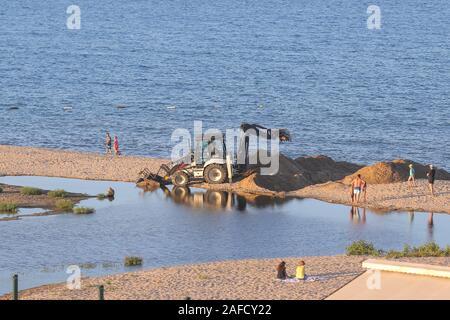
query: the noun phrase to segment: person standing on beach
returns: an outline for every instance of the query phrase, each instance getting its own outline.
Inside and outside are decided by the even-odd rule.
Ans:
[[[434,186],[436,170],[433,165],[430,165],[429,168],[430,168],[428,172],[427,173],[428,180],[429,186],[430,191],[432,196],[434,196]]]
[[[364,196],[364,202],[368,201],[367,200],[367,183],[366,181],[361,179],[362,183],[362,192]]]
[[[356,178],[354,178],[351,184],[352,199],[352,203],[358,203],[360,200],[361,195],[362,191],[366,192],[365,187],[366,189],[366,182],[363,180],[362,179],[360,174],[358,174]]]
[[[120,155],[119,144],[117,135],[115,135],[114,138],[114,152],[116,156],[119,155]]]
[[[105,141],[106,149],[106,154],[111,154],[112,152],[112,139],[109,133],[110,132],[106,132],[106,137]]]
[[[407,182],[408,180],[408,187],[414,187],[416,186],[415,179],[415,170],[413,166],[413,164],[409,164],[409,176]]]

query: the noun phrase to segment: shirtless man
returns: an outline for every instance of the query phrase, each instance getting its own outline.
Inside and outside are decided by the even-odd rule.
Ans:
[[[354,178],[351,184],[351,191],[352,199],[352,203],[358,203],[360,200],[361,194],[364,190],[364,193],[366,193],[366,182],[363,180],[362,179],[360,174],[358,174],[356,178]]]

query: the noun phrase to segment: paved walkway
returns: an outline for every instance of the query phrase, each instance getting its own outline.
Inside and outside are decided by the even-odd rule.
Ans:
[[[450,300],[450,278],[421,275],[397,272],[368,270],[345,286],[327,298],[329,300],[400,300],[404,299],[409,300]]]

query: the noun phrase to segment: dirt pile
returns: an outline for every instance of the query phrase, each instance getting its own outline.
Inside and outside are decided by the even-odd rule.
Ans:
[[[317,156],[309,157],[301,157],[294,159],[297,165],[311,181],[314,184],[324,183],[330,181],[335,181],[340,180],[362,168],[363,166],[360,165],[342,161],[336,161],[329,157],[322,155]]]
[[[262,175],[259,173],[255,173],[241,180],[237,185],[242,188],[252,190],[264,189],[277,192],[291,191],[301,189],[311,185],[325,183],[331,181],[339,181],[349,185],[355,176],[359,173],[370,184],[382,184],[393,183],[407,180],[409,173],[409,164],[413,164],[416,171],[416,179],[425,179],[429,167],[413,161],[400,159],[388,162],[381,162],[368,166],[363,166],[347,162],[340,161],[336,161],[329,157],[323,155],[308,157],[299,157],[294,160],[286,156],[281,154],[278,173],[274,175]],[[441,180],[450,180],[450,173],[441,169],[437,169],[436,175],[436,179]]]
[[[290,191],[300,189],[312,184],[312,180],[310,178],[298,165],[294,160],[281,154],[280,153],[279,164],[279,169],[277,174],[273,175],[262,175],[258,173],[254,177],[254,181],[257,186],[273,191]]]
[[[416,179],[426,179],[426,174],[430,167],[408,160],[399,159],[394,161],[384,162],[380,162],[373,165],[364,167],[343,179],[343,184],[350,184],[353,179],[357,174],[361,174],[362,178],[370,184],[383,184],[399,182],[407,180],[409,175],[409,164],[413,164],[416,174]],[[436,174],[436,179],[441,180],[450,180],[450,174],[446,171],[438,168]]]
[[[256,173],[254,173],[244,178],[237,183],[237,185],[239,189],[248,190],[257,190],[263,188],[255,184],[255,179]]]
[[[239,182],[239,187],[246,189],[254,189],[262,188],[267,190],[280,192],[297,190],[313,184],[323,183],[329,181],[335,181],[343,178],[361,168],[362,166],[346,162],[339,162],[335,161],[331,158],[325,156],[305,157],[300,157],[294,160],[286,156],[281,154],[279,162],[279,170],[277,174],[273,175],[262,175],[258,173],[250,175]]]

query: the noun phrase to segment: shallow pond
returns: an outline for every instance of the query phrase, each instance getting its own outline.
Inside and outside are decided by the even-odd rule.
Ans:
[[[62,189],[94,195],[105,192],[110,186],[116,190],[116,198],[112,201],[92,198],[81,202],[80,206],[95,207],[96,213],[89,215],[64,214],[47,216],[25,217],[18,220],[0,221],[0,293],[10,292],[11,288],[11,277],[13,273],[19,273],[21,289],[53,282],[64,282],[68,276],[65,269],[70,265],[80,265],[83,276],[101,275],[133,270],[122,266],[125,256],[135,255],[143,258],[145,268],[230,259],[343,254],[347,246],[354,240],[365,239],[384,249],[401,249],[404,244],[418,245],[432,240],[441,245],[450,244],[450,215],[423,213],[379,213],[308,199],[273,200],[267,197],[248,199],[224,192],[208,192],[198,189],[157,190],[153,192],[145,192],[131,183],[95,181],[37,177],[0,177],[0,183],[37,187],[45,189]]]

